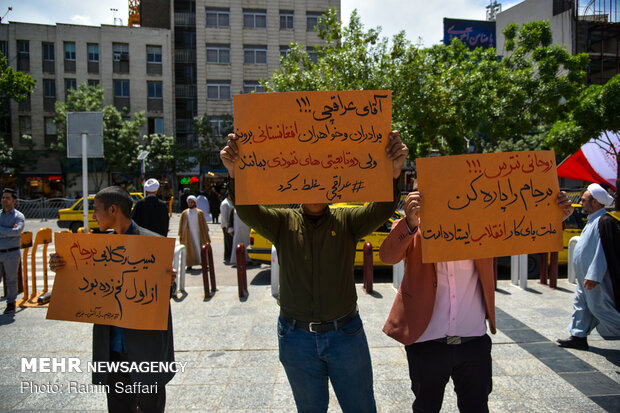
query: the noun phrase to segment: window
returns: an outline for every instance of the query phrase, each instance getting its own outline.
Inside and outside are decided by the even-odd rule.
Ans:
[[[294,28],[294,11],[284,10],[280,10],[280,30],[293,30]]]
[[[129,73],[129,45],[125,43],[113,43],[113,73]],[[147,65],[148,68],[148,62]]]
[[[324,13],[318,12],[307,12],[306,16],[307,30],[308,31],[316,31],[319,24],[319,19],[322,15]]]
[[[43,60],[46,61],[55,61],[54,44],[52,43],[43,43],[42,47],[43,49]]]
[[[306,51],[311,61],[316,64],[318,61],[318,56],[316,50],[312,47],[307,47]]]
[[[18,58],[28,58],[29,60],[29,41],[26,41],[18,40],[17,43],[18,54]]]
[[[74,42],[65,42],[64,44],[65,56],[65,60],[69,60],[73,61],[76,60],[76,47]]]
[[[248,9],[244,9],[243,14],[243,28],[266,28],[266,21],[267,19],[266,10],[263,9],[259,10]]]
[[[55,73],[55,56],[54,43],[50,43],[44,42],[42,44],[43,60],[42,65],[42,69],[44,73]]]
[[[267,46],[244,46],[244,64],[267,64]]]
[[[160,117],[152,117],[148,118],[148,133],[149,135],[154,134],[164,134],[164,119]]]
[[[68,97],[71,90],[76,90],[77,88],[77,86],[76,79],[65,79],[65,99]]]
[[[289,46],[280,46],[280,57],[282,58],[286,58],[288,55],[290,51],[290,50]]]
[[[87,48],[88,54],[88,61],[91,62],[98,62],[99,60],[99,45],[97,44],[88,44]]]
[[[244,89],[243,93],[258,93],[265,92],[265,90],[263,86],[257,81],[244,81]]]
[[[162,99],[163,95],[162,90],[162,82],[160,81],[149,81],[148,83],[147,81],[148,98],[151,99]]]
[[[17,70],[22,71],[29,71],[30,69],[29,62],[30,64],[29,57],[29,41],[17,40]]]
[[[230,13],[229,8],[220,8],[222,9],[214,8],[206,8],[206,27],[229,27]]]
[[[8,55],[8,42],[6,41],[0,41],[0,54],[1,52],[3,56],[7,57]]]
[[[47,98],[56,98],[56,95],[55,80],[51,79],[44,79],[43,82],[44,97]]]
[[[147,59],[147,63],[157,63],[161,64],[162,62],[162,47],[160,46],[146,46]]]
[[[125,98],[129,98],[130,94],[129,85],[129,80],[114,80],[114,96],[117,97]]]
[[[231,99],[231,85],[229,80],[207,80],[207,99]]]
[[[45,142],[44,140],[45,147],[50,147],[51,143],[55,143],[57,141],[57,137],[56,126],[54,122],[54,117],[44,117],[44,122]]]
[[[56,91],[56,85],[54,79],[43,79],[43,93],[44,97],[43,102],[43,109],[47,112],[51,112],[55,111]]]
[[[99,82],[100,83],[98,79],[89,79],[87,82],[88,86],[94,87],[99,86]]]
[[[113,60],[116,61],[128,61],[129,59],[129,45],[125,43],[113,43]]]
[[[217,117],[210,117],[209,122],[211,129],[209,136],[224,136],[232,131],[232,123],[230,119],[224,119]]]
[[[32,135],[31,120],[31,116],[19,116],[19,128],[20,138],[21,136],[22,135]]]
[[[223,64],[230,64],[230,45],[206,45],[206,63]]]

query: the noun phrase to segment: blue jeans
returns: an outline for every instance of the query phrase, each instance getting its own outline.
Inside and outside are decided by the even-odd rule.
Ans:
[[[298,412],[327,412],[329,399],[328,380],[331,382],[343,413],[376,413],[376,407],[373,389],[372,367],[368,345],[359,314],[339,329],[321,333],[315,333],[297,328],[278,317],[279,357],[286,373],[293,392]]]

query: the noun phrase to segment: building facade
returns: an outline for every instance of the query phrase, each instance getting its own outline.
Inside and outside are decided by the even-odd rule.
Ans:
[[[330,7],[340,11],[340,0],[140,0],[139,27],[103,25],[98,27],[65,24],[47,25],[14,22],[0,25],[0,49],[15,69],[31,75],[36,81],[35,90],[28,100],[18,104],[11,101],[9,113],[5,114],[4,130],[16,150],[28,149],[20,138],[25,133],[33,137],[36,150],[46,153],[38,162],[22,174],[25,182],[19,196],[32,197],[58,195],[73,195],[82,188],[79,161],[61,165],[50,144],[56,140],[54,103],[65,99],[69,90],[84,82],[101,85],[104,90],[104,103],[126,108],[132,113],[144,110],[147,120],[140,134],[162,133],[175,136],[177,142],[191,149],[196,149],[200,143],[194,128],[194,119],[204,117],[210,125],[213,136],[220,136],[233,117],[233,96],[240,93],[263,92],[258,80],[269,78],[280,65],[280,58],[288,53],[290,42],[299,42],[313,54],[313,46],[321,43],[316,27],[320,16]],[[178,177],[158,176],[171,188],[191,187],[193,191],[221,185],[226,176],[217,152],[213,151],[206,160],[191,170],[178,173]]]
[[[550,22],[553,35],[553,43],[565,47],[571,54],[586,53],[590,56],[590,64],[587,74],[587,84],[603,84],[620,72],[620,6],[618,1],[596,0],[526,0],[496,15],[496,25],[497,49],[499,55],[505,55],[503,31],[510,22],[520,25],[526,22],[538,20],[546,20]]]
[[[313,46],[321,43],[316,28],[318,19],[329,7],[340,11],[340,0],[141,0],[141,27],[162,27],[166,24],[153,10],[171,10],[171,26],[174,34],[175,134],[177,142],[195,149],[199,144],[199,139],[194,130],[194,118],[205,116],[210,122],[214,136],[221,136],[222,129],[233,116],[233,96],[238,94],[264,91],[259,83],[259,79],[268,79],[274,71],[280,67],[280,57],[286,55],[290,42],[298,42],[311,51]],[[179,175],[178,187],[189,186],[193,191],[222,183],[225,175],[216,152],[207,161],[202,163],[200,170],[188,171]]]
[[[144,111],[147,120],[140,134],[161,133],[171,136],[174,132],[174,97],[172,63],[172,31],[161,28],[146,28],[104,25],[100,27],[63,24],[47,25],[13,22],[0,25],[0,48],[12,67],[30,75],[37,81],[34,91],[26,101],[20,103],[10,102],[9,122],[4,122],[5,136],[10,136],[10,142],[15,150],[27,150],[20,136],[25,134],[33,136],[34,150],[45,153],[39,161],[24,172],[19,196],[30,197],[61,195],[72,195],[81,188],[80,165],[61,165],[50,146],[57,138],[54,122],[56,101],[64,101],[70,90],[85,82],[90,85],[100,85],[104,91],[104,105],[114,105],[121,110],[125,106],[131,113]]]

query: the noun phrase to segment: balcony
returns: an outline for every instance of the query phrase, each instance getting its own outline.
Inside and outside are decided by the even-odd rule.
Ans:
[[[191,27],[195,26],[195,13],[189,12],[175,12],[174,15],[174,25],[176,26],[187,27]]]
[[[181,98],[192,98],[197,96],[197,89],[195,85],[176,85],[175,87],[175,91],[176,97]]]

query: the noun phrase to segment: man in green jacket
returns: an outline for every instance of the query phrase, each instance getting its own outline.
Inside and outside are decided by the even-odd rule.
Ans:
[[[271,208],[255,205],[236,205],[237,213],[242,220],[272,242],[277,249],[280,266],[280,283],[279,302],[281,310],[278,322],[279,356],[287,375],[299,412],[326,412],[329,400],[328,379],[331,382],[343,412],[376,412],[370,355],[366,338],[357,309],[357,298],[354,279],[354,261],[356,242],[382,225],[393,213],[400,198],[399,178],[408,154],[408,148],[400,139],[396,130],[389,134],[385,155],[392,161],[394,198],[391,202],[377,202],[354,208],[329,209],[326,203],[304,204],[298,209]],[[238,153],[237,136],[229,134],[227,145],[220,151],[220,157],[230,176],[229,193],[234,200],[234,174]]]

